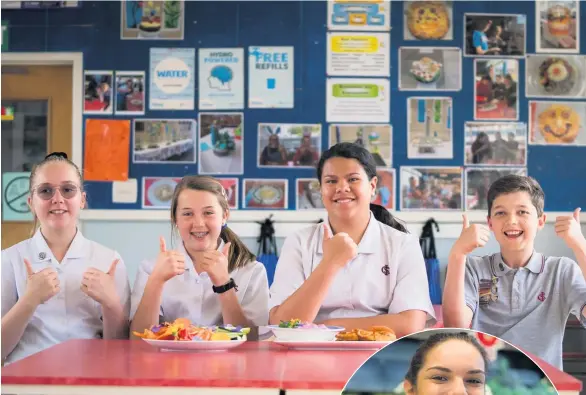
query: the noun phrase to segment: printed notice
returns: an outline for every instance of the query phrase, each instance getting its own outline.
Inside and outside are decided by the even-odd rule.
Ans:
[[[328,33],[328,45],[327,68],[328,75],[335,76],[390,76],[390,35],[386,33]]]
[[[327,80],[327,92],[326,97],[327,103],[326,112],[327,123],[340,122],[390,123],[390,81],[387,79],[354,79],[332,78]]]
[[[294,63],[293,59],[294,47],[249,47],[249,61],[248,65],[249,79],[249,108],[294,108]]]
[[[150,95],[149,108],[152,110],[194,110],[195,82],[194,83],[195,50],[188,48],[151,48],[150,53]]]
[[[200,110],[244,109],[244,52],[243,48],[215,48],[213,49],[199,49],[199,106]]]

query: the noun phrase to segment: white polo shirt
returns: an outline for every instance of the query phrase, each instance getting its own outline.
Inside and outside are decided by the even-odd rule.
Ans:
[[[222,310],[219,295],[213,292],[212,283],[207,273],[198,274],[182,243],[176,250],[183,253],[185,257],[185,270],[184,274],[176,276],[166,282],[163,289],[162,300],[159,314],[163,322],[171,322],[178,318],[187,318],[195,324],[204,326],[219,325],[223,324]],[[265,266],[255,261],[234,270],[230,275],[234,280],[238,288],[236,295],[246,317],[257,326],[262,326],[268,324],[268,302],[269,298],[268,281]],[[131,317],[135,314],[141,301],[148,278],[152,272],[157,259],[143,261],[140,265],[132,292]],[[218,251],[223,248],[225,242],[221,241]]]
[[[2,251],[1,272],[1,309],[2,317],[14,306],[19,298],[23,296],[26,290],[27,274],[24,258],[28,259],[35,273],[49,267],[57,271],[60,284],[60,292],[44,303],[37,307],[18,344],[6,359],[6,363],[10,363],[70,339],[78,339],[101,338],[103,333],[102,310],[100,304],[81,291],[82,274],[91,267],[107,272],[115,258],[120,260],[116,267],[115,280],[118,294],[128,316],[130,308],[130,289],[127,272],[123,261],[117,252],[83,237],[82,233],[78,230],[63,260],[60,264],[53,255],[40,231],[38,229],[34,236]]]
[[[421,248],[417,237],[397,230],[376,220],[371,212],[369,224],[358,246],[358,255],[338,272],[326,296],[315,320],[317,322],[329,319],[342,318],[359,318],[385,314],[396,314],[409,310],[420,310],[428,313],[428,325],[435,324],[435,316],[429,293],[427,274]],[[286,239],[282,248],[270,292],[270,308],[280,305],[299,288],[315,269],[323,258],[323,224],[317,224],[299,231]],[[329,225],[326,217],[325,223]]]

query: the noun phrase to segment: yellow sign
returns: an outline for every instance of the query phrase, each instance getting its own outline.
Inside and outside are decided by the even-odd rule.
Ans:
[[[373,36],[334,36],[332,39],[332,51],[339,53],[375,53],[379,50],[380,44],[378,39]]]

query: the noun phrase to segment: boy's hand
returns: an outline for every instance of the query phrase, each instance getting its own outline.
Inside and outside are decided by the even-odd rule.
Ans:
[[[580,214],[581,208],[578,208],[574,211],[572,216],[560,216],[556,217],[555,230],[556,234],[571,248],[577,247],[586,243],[586,239],[582,233],[580,223]]]
[[[467,255],[475,249],[479,247],[483,247],[489,239],[490,235],[490,230],[486,225],[474,224],[470,225],[466,214],[463,214],[463,226],[461,234],[459,238],[454,245],[452,252],[458,254],[463,255]]]

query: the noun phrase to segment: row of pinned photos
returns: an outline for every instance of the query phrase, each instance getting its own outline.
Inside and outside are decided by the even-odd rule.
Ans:
[[[526,34],[527,16],[520,14],[493,14],[465,13],[463,22],[465,31],[464,40],[465,56],[505,56],[524,57],[526,49]],[[563,0],[549,1],[535,1],[535,19],[536,53],[579,53],[580,9],[580,0]],[[418,1],[411,0],[403,2],[403,40],[414,41],[436,40],[449,41],[453,40],[454,18],[452,1]],[[390,31],[390,13],[391,3],[354,0],[329,0],[328,5],[328,31]]]
[[[145,71],[96,71],[88,70],[84,72],[84,95],[83,114],[119,115],[123,116],[130,115],[145,115]]]

